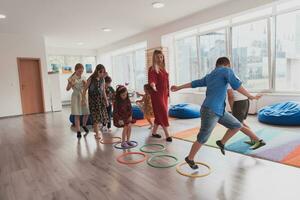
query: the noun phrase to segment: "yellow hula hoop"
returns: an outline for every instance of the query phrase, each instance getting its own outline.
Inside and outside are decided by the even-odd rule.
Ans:
[[[110,137],[108,138],[102,138],[100,141],[101,144],[113,144],[121,142],[121,137]],[[115,139],[117,139],[117,141],[112,141]]]
[[[195,164],[198,164],[204,166],[208,169],[208,172],[204,174],[200,174],[196,175],[198,174],[192,175],[194,174],[189,174],[185,173],[180,170],[181,166],[188,164],[185,162],[183,162],[179,164],[176,167],[176,171],[180,174],[187,177],[196,178],[208,176],[211,172],[211,170],[210,166],[204,163],[200,162],[195,162]]]

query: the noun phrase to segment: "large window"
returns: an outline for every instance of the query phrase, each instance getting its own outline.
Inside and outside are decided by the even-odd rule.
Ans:
[[[127,54],[123,54],[115,56],[113,56],[112,60],[113,60],[112,64],[113,66],[113,73],[112,78],[115,85],[128,85],[129,88],[134,88],[134,83],[132,75],[131,77],[131,73],[133,66],[133,59],[132,54],[128,53]]]
[[[277,1],[265,6],[246,12],[229,16],[223,19],[203,24],[163,36],[164,40],[171,53],[169,56],[170,60],[175,61],[174,71],[171,67],[170,72],[175,76],[172,80],[179,84],[185,83],[201,77],[210,72],[214,69],[217,58],[223,56],[230,57],[232,68],[242,81],[244,86],[252,92],[268,91],[273,92],[295,92],[300,93],[300,80],[297,75],[300,74],[300,0],[287,0],[285,1]]]
[[[199,73],[201,77],[205,75],[214,69],[217,58],[222,56],[226,56],[226,37],[225,30],[220,30],[222,31],[217,31],[213,32],[203,35],[199,36],[199,40],[200,56],[199,55],[200,61],[200,68]]]
[[[142,92],[143,90],[143,86],[147,83],[146,76],[146,53],[145,55],[146,48],[142,48],[142,49],[133,50],[122,53],[115,55],[112,56],[112,77],[114,86],[121,84],[123,85],[127,85],[127,87],[131,90],[139,91]]]
[[[196,36],[190,36],[192,37],[188,37],[176,40],[176,64],[177,68],[176,75],[177,84],[180,84],[188,82],[198,77],[198,69],[199,67],[197,53],[197,45]]]
[[[141,49],[136,51],[135,52],[135,63],[134,70],[135,86],[135,90],[139,91],[143,91],[144,89],[143,85],[147,82],[146,77],[146,49]]]
[[[232,65],[234,70],[243,82],[244,86],[251,90],[260,90],[269,89],[269,79],[268,46],[268,41],[267,37],[268,33],[267,28],[268,30],[267,20],[262,20],[238,26],[232,27]]]
[[[276,90],[283,91],[300,91],[300,81],[299,77],[300,71],[300,11],[296,11],[291,13],[279,15],[277,18],[276,35],[276,80],[275,84]]]

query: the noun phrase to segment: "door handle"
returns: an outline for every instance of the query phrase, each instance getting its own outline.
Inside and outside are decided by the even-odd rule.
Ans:
[[[25,86],[25,84],[21,84],[21,89],[24,90]]]

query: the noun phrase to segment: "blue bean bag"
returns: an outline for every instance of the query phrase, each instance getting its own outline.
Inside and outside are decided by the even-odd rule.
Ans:
[[[185,119],[198,118],[200,117],[200,110],[201,106],[195,104],[191,104],[183,103],[184,104],[179,104],[171,106],[171,108],[169,110],[169,116],[181,119]]]
[[[132,118],[136,120],[143,119],[144,119],[144,115],[141,109],[136,105],[132,105],[132,114],[133,112]]]
[[[258,120],[263,123],[276,125],[280,125],[293,126],[300,125],[300,103],[298,102],[288,101],[290,102],[287,102],[279,103],[268,106],[265,107],[260,110],[258,116]]]
[[[70,115],[69,119],[73,126],[74,124],[75,126],[75,116],[74,115]],[[93,122],[92,117],[93,116],[89,115],[87,123],[87,125],[93,125]],[[83,117],[84,116],[80,116],[80,125],[82,125]]]

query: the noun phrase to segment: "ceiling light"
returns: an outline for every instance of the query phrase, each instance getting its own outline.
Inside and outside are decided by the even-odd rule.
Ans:
[[[102,31],[107,32],[113,31],[109,28],[103,28]]]
[[[0,19],[5,19],[6,17],[6,15],[0,14]]]
[[[77,45],[82,46],[80,45],[84,45],[84,43],[82,42],[77,42]]]
[[[152,2],[152,7],[155,8],[161,8],[165,6],[165,4],[161,2],[154,2],[153,4]]]

